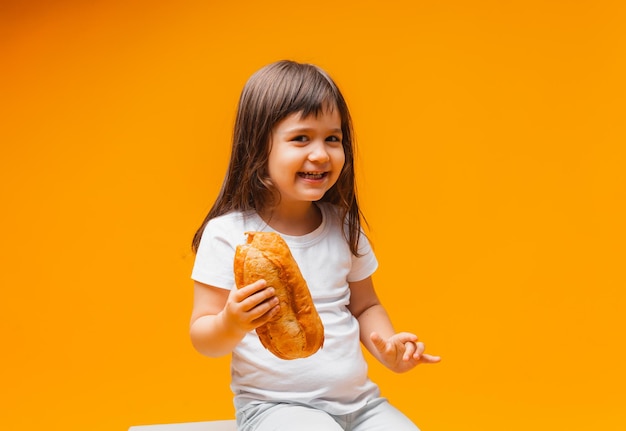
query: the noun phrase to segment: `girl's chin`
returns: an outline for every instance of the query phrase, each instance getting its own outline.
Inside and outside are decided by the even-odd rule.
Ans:
[[[323,193],[303,193],[299,194],[296,196],[292,196],[287,200],[294,202],[311,203],[319,201],[323,198],[325,192]],[[283,202],[286,200],[284,196],[283,198]]]
[[[324,192],[314,193],[308,194],[306,200],[310,202],[314,202],[318,201],[322,199],[326,192],[327,191],[322,191]]]

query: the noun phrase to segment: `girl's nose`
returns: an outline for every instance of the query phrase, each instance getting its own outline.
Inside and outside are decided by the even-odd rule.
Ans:
[[[317,142],[311,146],[311,150],[308,157],[310,161],[320,163],[324,163],[329,161],[330,157],[324,142]]]

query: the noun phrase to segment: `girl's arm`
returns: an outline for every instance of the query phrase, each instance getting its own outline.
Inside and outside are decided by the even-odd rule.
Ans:
[[[361,340],[369,352],[383,364],[393,371],[398,372],[406,372],[421,363],[435,363],[440,361],[439,357],[424,353],[424,344],[420,342],[415,334],[404,332],[396,333],[386,311],[380,302],[376,294],[371,277],[369,277],[361,281],[350,283],[351,297],[349,309],[359,322]]]
[[[231,353],[235,346],[242,340],[246,333],[265,323],[273,317],[279,309],[278,300],[274,294],[274,289],[266,286],[265,280],[260,280],[240,289],[234,288],[230,291],[194,281],[194,299],[190,327],[190,333],[192,344],[197,351],[206,356],[215,357],[221,356]]]

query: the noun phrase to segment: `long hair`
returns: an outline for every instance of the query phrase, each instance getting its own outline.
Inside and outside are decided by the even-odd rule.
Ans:
[[[341,118],[342,144],[345,156],[344,165],[337,181],[320,200],[337,205],[346,228],[344,232],[352,253],[358,257],[358,241],[360,236],[362,215],[358,205],[354,169],[354,136],[351,117],[345,100],[338,87],[329,75],[318,66],[283,60],[265,66],[250,77],[241,93],[233,132],[232,149],[228,169],[218,197],[193,238],[192,249],[196,253],[204,230],[209,220],[232,211],[245,211],[254,210],[259,213],[274,206],[279,198],[269,177],[268,166],[271,133],[274,126],[290,114],[300,113],[303,118],[313,115],[317,116],[325,109],[338,109]]]

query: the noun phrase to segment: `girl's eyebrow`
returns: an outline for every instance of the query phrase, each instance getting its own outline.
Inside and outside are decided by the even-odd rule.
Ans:
[[[295,127],[286,130],[285,132],[291,134],[289,133],[308,132],[314,131],[317,129],[316,128],[304,126],[293,126]],[[341,134],[343,129],[339,128],[333,128],[328,130],[328,132],[333,133],[337,133]]]

